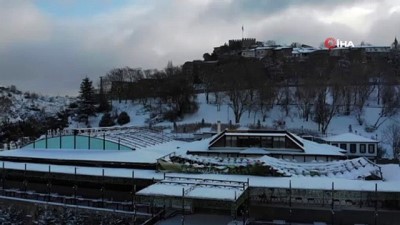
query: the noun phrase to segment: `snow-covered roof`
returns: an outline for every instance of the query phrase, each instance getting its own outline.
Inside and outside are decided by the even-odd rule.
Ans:
[[[294,48],[293,47],[292,54],[298,54],[307,53],[311,53],[317,50],[313,48]]]
[[[177,155],[173,154],[163,158],[159,165],[162,171],[193,173],[212,173],[217,170],[218,173],[227,174],[237,173],[250,175],[267,176],[309,176],[332,177],[339,177],[353,180],[358,179],[364,179],[371,176],[377,178],[382,179],[380,167],[365,158],[357,158],[349,160],[345,160],[326,162],[314,162],[300,163],[294,160],[286,159],[279,159],[265,155],[257,158],[235,157],[222,157],[204,156],[182,155]],[[248,168],[248,170],[240,170],[238,171],[234,168]],[[264,168],[270,171],[274,171],[274,173],[267,172],[260,168]],[[255,170],[256,166],[259,169]]]
[[[207,179],[213,179],[237,181],[245,182],[249,179],[251,187],[282,188],[289,188],[289,183],[291,180],[292,188],[307,189],[331,190],[333,181],[335,185],[335,190],[366,191],[375,192],[375,184],[378,184],[378,190],[384,192],[399,192],[400,180],[400,167],[396,164],[387,164],[385,165],[381,165],[384,181],[350,180],[345,177],[318,177],[309,175],[305,176],[279,177],[269,177],[242,175],[218,174],[172,174],[178,176],[184,176],[192,178]],[[111,177],[118,177],[131,178],[133,169],[117,168],[87,167],[82,167],[58,165],[51,165],[51,171],[55,173],[74,174],[75,168],[78,168],[78,174],[102,177],[102,170],[105,169],[105,175]],[[13,169],[22,171],[25,170],[25,166],[30,171],[34,171],[47,172],[49,165],[45,164],[25,163],[5,162],[5,168]],[[135,169],[135,177],[138,178],[153,180],[151,179],[159,180],[163,179],[163,174],[152,170],[147,170]]]
[[[75,129],[80,135],[87,135],[96,138],[105,139],[109,141],[123,145],[132,149],[139,149],[167,142],[172,141],[172,137],[165,133],[158,131],[150,129],[132,126],[123,126],[121,127],[112,127],[90,128],[66,129],[63,131],[64,135],[73,134]]]
[[[91,161],[105,161],[120,162],[143,163],[155,163],[158,157],[159,158],[166,154],[155,151],[147,150],[136,150],[132,151],[122,150],[121,151],[115,150],[110,150],[106,151],[102,150],[85,149],[87,150],[77,149],[29,149],[19,149],[7,151],[1,151],[0,156],[12,157],[29,158],[33,158],[69,160],[80,161],[78,160]]]
[[[210,147],[220,139],[225,136],[254,136],[261,137],[259,136],[279,137],[286,137],[294,142],[299,148],[299,149],[303,149],[303,143],[296,138],[295,136],[288,132],[284,131],[274,131],[254,130],[238,130],[232,131],[226,130],[221,133],[217,134],[210,142],[209,147]]]
[[[304,152],[305,154],[314,155],[318,155],[337,156],[344,156],[343,152],[342,154],[343,149],[330,145],[326,144],[322,144],[307,140],[292,134],[294,136],[298,138],[304,145]]]
[[[322,139],[328,142],[354,142],[371,143],[375,143],[379,142],[379,141],[372,139],[367,138],[353,133],[343,133],[345,134],[341,134],[332,136],[330,136]]]
[[[282,173],[286,174],[290,176],[311,176],[334,177],[339,177],[353,180],[360,179],[364,179],[369,176],[373,175],[382,179],[382,176],[380,171],[380,167],[364,158],[357,158],[349,160],[345,160],[329,162],[315,163],[302,163],[292,162],[288,160],[282,160],[267,156],[262,156],[259,160],[265,164],[271,166]]]
[[[274,49],[274,47],[264,46],[259,46],[261,47],[257,47],[256,50],[267,50]]]
[[[303,152],[294,152],[296,154],[315,155],[338,156],[345,156],[342,152],[343,150],[337,147],[325,144],[316,143],[302,138],[292,133],[288,132],[264,132],[266,133],[258,132],[245,131],[241,132],[225,131],[224,132],[214,136],[210,142],[209,147],[225,135],[226,136],[270,136],[287,137],[292,140],[298,145]],[[253,150],[249,150],[248,154],[259,154],[262,152],[259,150],[257,150],[257,153],[254,153],[254,148]],[[272,152],[279,153],[294,153],[293,151],[287,151],[283,152],[283,151],[278,152],[277,150]],[[263,152],[266,154],[273,151],[268,151],[268,149],[260,148],[265,150],[267,150]],[[240,151],[240,153],[246,153],[245,149],[244,151]]]
[[[194,199],[209,199],[227,201],[236,201],[244,192],[248,187],[245,182],[241,182],[225,180],[201,179],[197,179],[185,177],[173,177],[169,176],[155,184],[149,186],[137,192],[137,195],[148,196],[171,197],[180,197],[185,196],[185,198]]]

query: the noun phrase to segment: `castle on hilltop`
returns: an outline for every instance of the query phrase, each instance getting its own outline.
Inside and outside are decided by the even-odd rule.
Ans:
[[[250,48],[252,46],[256,45],[256,39],[254,38],[244,38],[242,39],[237,39],[229,40],[229,47],[233,48],[238,47],[243,49],[244,48]]]

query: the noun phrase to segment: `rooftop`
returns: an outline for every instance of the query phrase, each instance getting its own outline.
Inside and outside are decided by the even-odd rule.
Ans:
[[[147,196],[174,197],[180,197],[184,194],[185,198],[196,199],[209,199],[225,201],[231,201],[235,202],[244,192],[248,188],[248,184],[246,182],[223,180],[210,179],[198,178],[182,177],[170,176],[165,176],[165,178],[157,183],[149,186],[143,189],[137,193],[138,195]]]
[[[361,136],[353,133],[343,133],[345,134],[341,134],[327,137],[322,139],[328,142],[356,142],[371,143],[375,143],[379,142],[379,141]]]

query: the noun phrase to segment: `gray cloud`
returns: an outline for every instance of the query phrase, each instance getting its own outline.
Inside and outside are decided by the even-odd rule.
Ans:
[[[390,43],[398,31],[399,11],[395,10],[397,5],[396,0],[386,0],[378,4],[371,0],[341,1],[319,1],[274,1],[270,0],[240,1],[231,0],[209,1],[194,0],[180,1],[140,1],[114,11],[81,18],[59,18],[39,10],[34,4],[26,1],[8,1],[0,0],[0,20],[10,22],[0,24],[0,68],[1,84],[9,85],[14,84],[25,90],[31,90],[46,94],[76,94],[82,78],[88,76],[95,80],[114,67],[126,66],[148,68],[163,68],[170,59],[176,64],[195,59],[201,59],[204,52],[211,52],[214,46],[218,46],[233,38],[241,38],[241,25],[244,24],[246,37],[255,37],[260,40],[275,40],[279,43],[289,43],[296,41],[317,46],[328,36],[341,37],[358,43],[363,40],[381,45]],[[371,5],[365,16],[353,21],[343,20],[345,10],[369,4]],[[358,28],[355,23],[366,24]]]

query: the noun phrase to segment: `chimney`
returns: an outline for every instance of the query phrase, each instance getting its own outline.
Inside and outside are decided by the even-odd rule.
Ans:
[[[221,122],[219,121],[217,121],[217,134],[221,133]]]

